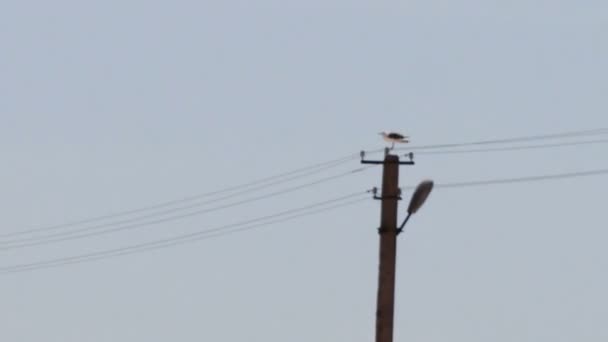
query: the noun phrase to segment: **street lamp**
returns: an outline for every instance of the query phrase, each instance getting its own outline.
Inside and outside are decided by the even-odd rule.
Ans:
[[[425,202],[433,188],[434,184],[433,180],[425,180],[420,183],[416,188],[412,196],[407,210],[408,214],[401,225],[397,230],[397,234],[401,233],[406,223],[408,222],[409,218],[419,210]]]

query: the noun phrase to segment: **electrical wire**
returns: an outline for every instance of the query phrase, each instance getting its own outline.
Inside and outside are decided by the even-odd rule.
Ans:
[[[29,229],[13,232],[0,234],[0,238],[6,238],[62,229],[124,216],[127,216],[153,210],[160,209],[178,204],[190,202],[217,195],[230,192],[237,191],[237,192],[224,198],[232,197],[241,194],[254,191],[279,184],[309,176],[343,164],[358,158],[358,154],[352,154],[343,157],[320,163],[315,164],[272,176],[263,178],[250,182],[213,191],[158,203],[129,210],[121,211],[109,214],[97,216],[60,224]],[[257,186],[251,190],[246,188]],[[281,179],[287,177],[287,179]]]
[[[603,144],[608,143],[608,139],[601,139],[597,140],[580,141],[559,143],[526,145],[519,146],[515,146],[491,148],[476,149],[458,150],[449,150],[429,151],[425,151],[417,152],[416,155],[436,155],[459,154],[479,153],[492,152],[515,151],[526,150],[545,149],[549,149],[561,147],[565,147],[585,145]]]
[[[158,210],[162,211],[123,220],[94,226],[96,229],[113,225],[136,221],[150,217],[158,216],[204,205],[244,194],[261,190],[273,186],[309,176],[357,159],[358,154],[351,154],[332,160],[315,164],[243,184],[209,192],[132,209],[51,226],[42,227],[7,233],[0,234],[0,239],[29,235],[64,229],[131,215]],[[434,149],[511,143],[590,136],[608,134],[608,128],[598,128],[598,129],[570,131],[552,134],[525,136],[510,138],[490,140],[483,140],[459,143],[414,146],[395,149],[398,150],[423,151],[418,153],[435,154],[468,153],[523,149],[544,148],[550,147],[533,146],[527,147],[506,147],[498,149],[482,149],[466,151],[431,151],[425,152],[424,150]],[[231,193],[225,196],[175,208],[168,208],[179,204],[193,202],[208,197],[216,196],[225,193]],[[571,143],[552,144],[552,146],[562,146],[592,143],[590,142],[577,142]],[[380,149],[365,152],[369,154],[380,152],[385,149]],[[9,243],[5,241],[0,243]]]
[[[522,183],[543,181],[564,179],[586,177],[604,175],[608,174],[608,169],[599,169],[595,170],[576,172],[553,174],[548,175],[532,176],[512,178],[506,178],[477,181],[460,182],[450,183],[439,183],[434,186],[438,188],[456,188],[480,186],[496,185],[505,184]],[[407,187],[410,188],[414,187]]]
[[[400,151],[404,150],[415,151],[431,149],[446,148],[462,147],[482,145],[489,145],[526,142],[533,141],[551,140],[565,138],[582,137],[602,135],[608,134],[608,128],[599,128],[597,129],[586,130],[568,131],[559,133],[540,135],[534,135],[500,139],[472,141],[466,142],[454,143],[411,146],[395,148],[394,150]],[[377,152],[375,150],[371,152]]]
[[[296,219],[303,217],[330,211],[366,201],[369,191],[363,192],[359,192],[316,203],[302,207],[281,212],[277,214],[269,215],[250,220],[240,222],[170,238],[114,249],[43,261],[23,264],[5,267],[0,267],[0,274],[5,274],[37,270],[38,269],[55,267],[98,260],[150,251],[223,236]],[[361,198],[364,194],[366,198]],[[349,199],[359,197],[353,200]]]
[[[453,182],[443,183],[438,183],[434,184],[434,188],[442,188],[446,189],[453,188],[461,188],[496,185],[533,182],[537,182],[573,178],[589,177],[593,176],[608,175],[608,169],[597,169],[593,170],[576,172],[552,174],[547,175],[529,176],[510,178],[501,178],[476,181]],[[415,190],[417,186],[407,186],[402,188],[402,190]]]
[[[9,266],[0,268],[0,274],[17,273],[92,261],[149,251],[222,236],[290,220],[334,209],[368,200],[365,197],[350,201],[344,201],[364,194],[360,192],[352,194],[271,215],[260,217],[255,219],[222,226],[176,237],[103,251],[37,262]],[[436,188],[459,188],[528,182],[595,176],[608,174],[608,168],[585,171],[513,178],[504,178],[487,180],[436,184]],[[342,201],[346,202],[326,207],[325,205]],[[407,186],[406,190],[414,190],[415,186]],[[322,207],[318,209],[310,210],[316,207]]]
[[[0,250],[4,251],[49,244],[54,243],[97,236],[145,227],[153,225],[182,219],[209,213],[265,199],[282,195],[344,177],[372,168],[368,166],[360,168],[336,175],[324,178],[304,184],[263,195],[218,206],[184,213],[141,222],[136,222],[142,219],[146,219],[153,218],[159,215],[158,213],[139,217],[132,219],[93,226],[82,229],[63,232],[37,237],[4,241],[0,242]],[[166,211],[161,214],[165,214],[170,211]]]

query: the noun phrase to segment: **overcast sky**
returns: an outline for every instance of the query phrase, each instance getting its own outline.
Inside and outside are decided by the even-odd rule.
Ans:
[[[391,129],[412,135],[412,145],[437,144],[543,134],[608,127],[608,1],[517,0],[307,1],[22,1],[4,0],[0,5],[0,234],[5,234],[97,216],[220,189],[384,145],[377,132]],[[250,341],[328,342],[373,340],[377,270],[379,205],[371,199],[355,206],[220,238],[130,256],[0,276],[0,340],[13,342]],[[443,342],[608,341],[608,266],[606,204],[608,176],[533,183],[436,190],[399,239],[395,341]],[[380,169],[372,169],[288,194],[216,212],[104,236],[0,252],[0,267],[96,252],[174,236],[278,212],[379,186]],[[405,187],[428,177],[440,183],[559,173],[607,168],[605,144],[551,149],[459,155],[418,155],[415,167],[402,167],[401,185]],[[356,159],[300,182],[312,181],[361,167]]]

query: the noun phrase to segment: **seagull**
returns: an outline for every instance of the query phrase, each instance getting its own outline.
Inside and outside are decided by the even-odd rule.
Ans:
[[[409,137],[398,133],[392,132],[387,133],[385,132],[381,132],[378,134],[382,135],[384,140],[391,143],[391,149],[395,149],[394,148],[395,143],[408,143],[409,141]]]

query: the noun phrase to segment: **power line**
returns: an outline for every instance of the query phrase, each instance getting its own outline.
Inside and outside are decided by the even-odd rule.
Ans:
[[[84,219],[51,226],[41,227],[8,233],[0,234],[0,238],[8,238],[80,226],[105,220],[147,212],[177,205],[183,203],[193,202],[207,197],[211,197],[225,193],[231,194],[199,203],[165,210],[160,213],[148,214],[152,216],[156,216],[200,206],[217,201],[260,190],[276,185],[312,175],[343,164],[357,158],[359,154],[351,154],[332,160],[315,164],[290,171],[239,185],[228,187],[223,189],[159,203],[134,209]],[[553,134],[525,136],[504,139],[486,140],[458,143],[414,146],[407,148],[400,148],[400,150],[418,151],[422,150],[480,145],[512,143],[552,139],[588,136],[608,134],[608,128],[597,128],[599,129],[571,131]],[[436,151],[440,154],[459,153],[450,151]],[[142,219],[138,218],[119,221],[118,223],[125,221],[132,222]],[[102,227],[117,224],[117,222],[104,223]],[[383,151],[382,149],[365,152],[368,153],[375,153]],[[503,150],[517,149],[517,147],[507,147]],[[432,151],[419,153],[432,154]],[[470,151],[460,153],[474,153]],[[542,147],[529,147],[533,149]],[[479,150],[474,152],[483,152]]]
[[[458,154],[479,153],[490,152],[513,151],[526,150],[543,149],[547,149],[561,147],[575,146],[586,145],[601,144],[608,143],[608,139],[600,139],[598,140],[580,141],[559,143],[543,144],[526,145],[518,146],[500,147],[494,148],[472,149],[464,150],[450,150],[428,151],[423,151],[415,153],[418,155],[435,155]]]
[[[302,207],[281,212],[277,214],[269,215],[250,220],[239,222],[180,236],[120,248],[68,257],[54,259],[50,260],[17,265],[0,268],[0,274],[4,274],[29,271],[45,268],[55,267],[98,260],[120,256],[150,251],[213,238],[266,226],[320,213],[326,212],[340,208],[367,201],[367,193],[359,192],[316,203]],[[350,200],[349,199],[359,197],[358,199]],[[329,203],[334,205],[327,206]],[[365,198],[359,198],[365,195]]]
[[[564,138],[580,137],[602,135],[608,134],[608,128],[600,128],[596,129],[586,130],[568,131],[554,134],[536,135],[524,136],[509,138],[487,140],[483,140],[455,143],[424,145],[396,148],[395,150],[403,150],[414,151],[430,149],[447,148],[472,146],[483,145],[488,145],[525,142],[532,141],[550,140]],[[375,150],[371,152],[376,152]]]
[[[163,212],[137,217],[134,219],[125,220],[97,225],[81,229],[47,235],[40,237],[36,237],[4,241],[0,242],[0,250],[10,250],[54,243],[103,235],[158,224],[209,213],[277,196],[282,195],[330,181],[354,174],[368,169],[372,167],[364,167],[304,184],[263,195],[218,206],[213,207],[160,218],[158,219],[141,222],[136,222],[143,219],[148,219],[167,214],[173,212],[173,210],[167,210]]]
[[[111,227],[107,229],[98,231],[86,232],[99,227],[88,227],[92,229],[67,232],[36,238],[9,241],[3,242],[0,246],[0,250],[10,250],[66,241],[93,237],[143,227],[175,220],[205,213],[209,211],[213,211],[226,208],[227,206],[217,207],[176,216],[172,216],[151,221],[141,222],[125,226]],[[600,169],[588,171],[536,176],[531,176],[516,178],[507,178],[477,181],[473,181],[450,183],[437,183],[436,188],[451,188],[477,186],[503,184],[539,181],[602,175],[608,173],[608,169]],[[277,192],[239,202],[229,204],[229,207],[249,202],[263,198],[271,197],[285,193],[285,189],[284,191]],[[287,189],[287,191],[292,191],[313,184],[317,184],[336,177],[332,176],[316,182],[306,184],[295,188]],[[415,187],[406,187],[404,189],[411,190]]]
[[[447,189],[452,188],[461,188],[496,185],[533,182],[537,182],[555,180],[572,178],[576,178],[596,176],[604,175],[608,174],[608,169],[597,169],[593,170],[576,172],[552,174],[547,175],[529,176],[510,178],[503,178],[475,181],[454,182],[442,183],[436,183],[434,187]],[[405,190],[414,190],[417,186],[407,186],[402,188]]]
[[[178,204],[190,202],[209,197],[238,190],[234,195],[245,193],[309,176],[331,168],[339,166],[358,157],[358,154],[353,154],[325,162],[315,164],[290,171],[272,176],[263,178],[250,182],[213,191],[158,203],[129,210],[122,211],[104,215],[96,216],[84,219],[56,225],[40,227],[20,231],[0,234],[0,238],[7,238],[42,232],[62,229],[105,220],[144,212],[159,209]],[[253,186],[258,186],[253,189],[245,189]],[[224,198],[233,197],[231,195]],[[287,179],[280,179],[287,177]]]
[[[255,219],[222,226],[215,228],[166,239],[98,252],[25,264],[4,267],[0,269],[0,274],[5,274],[29,271],[97,260],[131,254],[139,253],[201,240],[208,239],[285,221],[326,211],[360,202],[367,200],[366,198],[349,201],[329,207],[324,207],[325,205],[346,200],[355,197],[364,195],[360,192],[352,194],[275,214],[261,217]],[[532,182],[594,176],[608,174],[608,169],[599,169],[586,171],[555,174],[512,178],[506,178],[477,181],[442,183],[437,184],[436,188],[461,188],[515,183]],[[403,189],[414,190],[415,186],[408,186]],[[310,211],[310,209],[321,206],[321,208]]]
[[[476,181],[445,183],[436,184],[436,188],[458,188],[479,186],[483,186],[504,184],[521,183],[563,179],[596,176],[608,174],[608,169],[599,169],[595,170],[554,174],[546,175],[532,176],[513,178],[506,178]],[[413,189],[413,187],[408,187],[408,189]]]

